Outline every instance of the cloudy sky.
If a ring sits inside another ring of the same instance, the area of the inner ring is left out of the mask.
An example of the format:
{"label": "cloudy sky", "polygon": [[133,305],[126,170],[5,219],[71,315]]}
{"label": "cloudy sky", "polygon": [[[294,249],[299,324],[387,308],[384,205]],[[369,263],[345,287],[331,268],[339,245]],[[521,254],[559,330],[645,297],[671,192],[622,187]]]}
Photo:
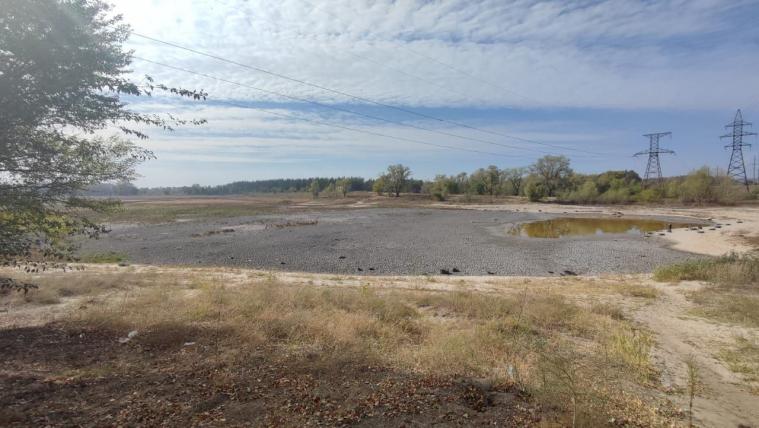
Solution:
{"label": "cloudy sky", "polygon": [[[373,177],[392,162],[408,164],[419,178],[430,178],[436,173],[456,173],[494,164],[503,167],[527,165],[545,153],[569,155],[576,170],[591,172],[613,169],[634,169],[642,173],[647,160],[630,156],[648,145],[643,133],[672,130],[673,137],[662,142],[678,154],[662,160],[665,175],[679,174],[702,165],[725,168],[730,157],[719,138],[739,107],[748,121],[759,119],[759,2],[738,0],[584,0],[568,1],[446,0],[434,1],[390,0],[186,0],[117,0],[114,6],[135,31],[127,46],[135,52],[133,67],[137,79],[145,73],[166,84],[205,89],[210,95],[206,103],[159,97],[132,101],[134,110],[170,112],[184,117],[208,119],[208,124],[167,133],[152,130],[148,145],[159,157],[140,168],[142,186],[208,184],[264,178],[352,175]],[[244,67],[173,47],[140,36],[173,43],[248,66]],[[165,65],[203,74],[190,74]],[[749,161],[759,149],[746,153]]]}

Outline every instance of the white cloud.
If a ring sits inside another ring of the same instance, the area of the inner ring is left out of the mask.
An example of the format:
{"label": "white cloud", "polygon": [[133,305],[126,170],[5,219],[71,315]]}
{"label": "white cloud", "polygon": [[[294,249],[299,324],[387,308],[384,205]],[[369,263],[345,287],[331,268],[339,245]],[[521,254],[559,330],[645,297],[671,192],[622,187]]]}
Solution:
{"label": "white cloud", "polygon": [[[122,0],[116,6],[138,32],[329,87],[391,103],[418,106],[559,106],[637,108],[692,108],[696,105],[732,106],[755,94],[744,89],[759,85],[757,50],[743,49],[731,42],[695,49],[687,46],[692,40],[709,40],[724,31],[742,33],[751,29],[731,28],[729,14],[750,1],[672,0],[649,2],[622,0],[549,2],[488,0],[473,2],[462,0],[434,1],[333,1],[317,4],[310,0],[214,1]],[[271,90],[328,101],[346,100],[342,97],[140,39],[135,37],[131,43],[139,56],[185,67]],[[162,80],[207,88],[214,97],[240,97],[264,100],[277,99],[254,91],[162,69],[137,61],[136,70],[149,72]],[[478,79],[457,72],[418,54],[455,66]]]}
{"label": "white cloud", "polygon": [[[565,1],[447,0],[330,0],[115,0],[116,7],[137,32],[362,97],[449,118],[494,132],[573,148],[617,153],[603,162],[568,150],[586,171],[598,168],[628,168],[638,164],[628,156],[636,150],[649,126],[670,126],[652,119],[648,112],[667,112],[681,119],[681,112],[732,111],[739,105],[757,105],[759,81],[758,29],[740,23],[759,13],[759,7],[750,0],[569,0]],[[138,56],[264,89],[358,110],[409,124],[523,148],[511,149],[432,133],[293,102],[287,98],[176,71],[136,60],[133,65],[136,75],[149,74],[162,83],[209,91],[209,102],[179,102],[170,98],[141,99],[130,107],[145,112],[170,112],[185,118],[206,118],[209,124],[165,133],[148,130],[153,138],[144,143],[158,154],[159,161],[146,165],[146,183],[221,182],[233,179],[349,173],[371,176],[389,161],[449,162],[440,170],[426,172],[458,172],[461,160],[523,166],[550,148],[375,107],[354,99],[134,37],[128,43]],[[321,121],[407,139],[506,154],[498,158],[441,149],[321,125],[296,118]],[[629,111],[631,117],[642,117],[647,123],[628,123],[616,130],[612,124],[573,118],[571,111]],[[259,109],[232,107],[228,102],[256,105],[294,118],[283,118]],[[692,161],[706,164],[713,158],[703,150]],[[514,112],[513,118],[491,112]]]}

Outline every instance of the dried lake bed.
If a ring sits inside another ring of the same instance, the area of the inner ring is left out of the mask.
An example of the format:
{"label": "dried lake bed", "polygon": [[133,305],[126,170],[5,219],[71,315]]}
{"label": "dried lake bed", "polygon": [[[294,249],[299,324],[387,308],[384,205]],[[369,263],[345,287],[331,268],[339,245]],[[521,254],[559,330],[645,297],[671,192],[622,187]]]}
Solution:
{"label": "dried lake bed", "polygon": [[[544,276],[569,274],[631,273],[651,271],[658,266],[700,256],[667,248],[667,243],[656,234],[645,236],[641,233],[614,233],[571,236],[554,239],[531,238],[507,233],[509,228],[531,222],[566,217],[553,214],[502,211],[498,212],[448,209],[390,208],[330,210],[293,214],[262,215],[224,219],[198,220],[145,225],[129,224],[113,224],[111,232],[100,239],[85,241],[81,254],[99,254],[109,252],[124,254],[131,263],[167,265],[232,266],[263,269],[344,274],[415,275],[450,273],[456,275],[531,275]],[[658,221],[682,223],[683,218],[656,217]]]}

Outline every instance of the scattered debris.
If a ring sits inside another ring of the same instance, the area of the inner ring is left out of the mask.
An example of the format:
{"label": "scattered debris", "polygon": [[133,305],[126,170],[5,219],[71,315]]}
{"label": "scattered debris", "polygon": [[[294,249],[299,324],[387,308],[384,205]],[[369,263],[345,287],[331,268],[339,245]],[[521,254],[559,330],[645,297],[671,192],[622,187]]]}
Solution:
{"label": "scattered debris", "polygon": [[225,229],[217,230],[213,230],[207,231],[203,233],[194,233],[190,235],[191,237],[196,238],[215,235],[225,233],[231,233],[235,232],[235,229],[229,228],[223,228]]}
{"label": "scattered debris", "polygon": [[294,221],[288,221],[281,223],[266,224],[266,228],[272,227],[278,229],[293,227],[305,226],[316,225],[318,224],[318,220],[298,220]]}
{"label": "scattered debris", "polygon": [[138,332],[137,330],[133,330],[129,332],[126,337],[119,338],[118,341],[119,343],[123,344],[127,343],[136,336],[137,336]]}

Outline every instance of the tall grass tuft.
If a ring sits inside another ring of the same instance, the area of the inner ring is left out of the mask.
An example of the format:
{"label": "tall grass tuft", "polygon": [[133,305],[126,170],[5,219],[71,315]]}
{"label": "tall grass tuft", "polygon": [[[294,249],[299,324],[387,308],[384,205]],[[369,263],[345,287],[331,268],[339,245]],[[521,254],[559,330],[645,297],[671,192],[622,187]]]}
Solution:
{"label": "tall grass tuft", "polygon": [[742,286],[746,285],[757,286],[759,282],[759,258],[755,255],[739,255],[735,253],[715,259],[695,260],[659,268],[654,272],[654,279],[663,282],[669,282],[689,280],[695,280],[711,282],[721,286]]}

